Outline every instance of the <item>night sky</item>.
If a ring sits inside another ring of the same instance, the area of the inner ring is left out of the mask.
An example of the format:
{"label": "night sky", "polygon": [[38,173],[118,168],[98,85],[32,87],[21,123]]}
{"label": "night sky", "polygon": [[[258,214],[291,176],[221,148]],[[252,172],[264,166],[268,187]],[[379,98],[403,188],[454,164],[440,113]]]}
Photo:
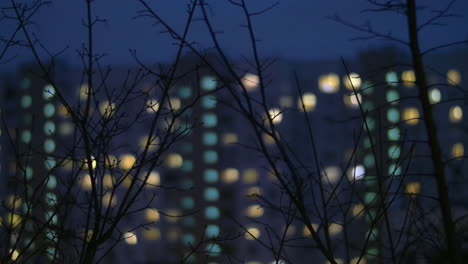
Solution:
{"label": "night sky", "polygon": [[[349,28],[326,18],[336,14],[348,21],[359,25],[369,20],[377,31],[390,32],[395,36],[406,38],[405,16],[391,15],[383,13],[362,13],[362,10],[369,7],[366,0],[322,0],[318,1],[304,0],[281,0],[270,12],[254,18],[255,28],[262,55],[275,56],[292,59],[338,58],[340,56],[351,56],[362,49],[381,46],[384,41],[350,40],[363,35]],[[137,12],[143,8],[136,0],[118,0],[112,1],[96,0],[94,14],[108,21],[97,26],[95,34],[96,44],[96,52],[106,54],[104,63],[119,64],[127,64],[135,62],[130,55],[129,49],[135,49],[140,57],[147,62],[161,62],[168,61],[174,53],[174,46],[167,34],[161,34],[162,27],[154,24],[152,19],[137,17]],[[86,33],[81,21],[86,15],[84,1],[53,1],[52,5],[42,10],[34,19],[36,25],[32,28],[51,52],[56,52],[68,46],[61,58],[71,64],[81,64],[76,52],[86,40]],[[211,0],[210,5],[210,12],[216,29],[225,32],[220,36],[223,45],[230,55],[251,57],[246,29],[238,26],[243,23],[241,10],[222,0]],[[421,37],[423,48],[468,38],[468,17],[463,15],[468,13],[468,0],[458,0],[452,8],[452,12],[461,16],[444,20],[449,26],[438,26],[425,31]],[[181,30],[186,20],[186,0],[151,0],[152,5],[158,13],[177,29]],[[198,42],[198,48],[208,48],[212,46],[202,22],[197,22],[192,28],[190,39]],[[31,59],[30,52],[11,49],[9,55],[19,57],[12,62],[0,66],[1,71],[14,71],[18,65]],[[251,9],[257,11],[271,5],[275,1],[267,0],[256,0],[249,3]],[[420,2],[432,7],[449,2],[448,0],[425,0]],[[3,23],[1,36],[7,36],[13,29],[12,24]],[[3,1],[0,6],[4,6],[9,1]],[[420,21],[426,18],[422,15]]]}

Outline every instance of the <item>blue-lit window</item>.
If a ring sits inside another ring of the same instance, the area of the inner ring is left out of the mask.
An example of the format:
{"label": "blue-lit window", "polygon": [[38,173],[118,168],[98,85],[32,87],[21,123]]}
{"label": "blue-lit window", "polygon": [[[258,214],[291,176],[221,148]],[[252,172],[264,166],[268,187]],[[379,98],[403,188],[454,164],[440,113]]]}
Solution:
{"label": "blue-lit window", "polygon": [[215,225],[208,225],[205,230],[205,235],[208,237],[215,237],[219,236],[220,230],[219,226]]}
{"label": "blue-lit window", "polygon": [[54,105],[49,103],[45,105],[43,110],[44,116],[48,118],[53,116],[55,113],[55,109]]}
{"label": "blue-lit window", "polygon": [[220,244],[216,244],[214,243],[212,244],[208,244],[205,249],[208,253],[209,254],[213,255],[217,255],[221,254],[222,251],[220,246],[218,245]]}
{"label": "blue-lit window", "polygon": [[195,203],[193,198],[191,197],[184,197],[181,202],[183,208],[186,209],[192,209],[194,207]]}
{"label": "blue-lit window", "polygon": [[215,77],[213,76],[204,76],[201,80],[201,88],[204,90],[210,91],[216,89],[217,83],[217,81]]}
{"label": "blue-lit window", "polygon": [[56,166],[56,162],[52,157],[48,157],[44,162],[44,166],[48,169],[50,170],[51,169],[55,167]]}
{"label": "blue-lit window", "polygon": [[194,226],[195,224],[195,220],[193,216],[185,216],[184,218],[183,216],[182,222],[184,226]]}
{"label": "blue-lit window", "polygon": [[209,109],[216,107],[217,102],[215,97],[213,96],[204,96],[202,99],[202,104],[204,108]]}
{"label": "blue-lit window", "polygon": [[45,135],[49,135],[49,136],[55,133],[56,127],[54,123],[50,121],[48,121],[44,124],[43,128]]}
{"label": "blue-lit window", "polygon": [[54,97],[55,95],[55,88],[51,85],[49,84],[45,86],[43,92],[43,99],[48,100]]}
{"label": "blue-lit window", "polygon": [[55,142],[51,139],[46,139],[44,142],[44,151],[47,153],[51,153],[55,151],[55,146],[56,148]]}
{"label": "blue-lit window", "polygon": [[30,131],[28,130],[26,130],[22,132],[21,136],[21,140],[25,143],[29,143],[31,140],[32,136]]}
{"label": "blue-lit window", "polygon": [[33,169],[31,167],[27,166],[25,170],[26,174],[26,178],[28,179],[32,179],[33,175]]}
{"label": "blue-lit window", "polygon": [[182,144],[181,148],[181,152],[185,154],[191,153],[193,150],[193,145],[189,143],[185,143],[183,144]]}
{"label": "blue-lit window", "polygon": [[208,169],[204,171],[204,178],[205,182],[210,183],[214,183],[218,181],[219,177],[218,171],[214,169]]}
{"label": "blue-lit window", "polygon": [[218,207],[213,206],[209,206],[205,208],[205,217],[206,219],[215,220],[219,218],[220,216],[220,212]]}
{"label": "blue-lit window", "polygon": [[376,201],[377,196],[375,192],[367,192],[364,197],[364,201],[366,204],[370,204]]}
{"label": "blue-lit window", "polygon": [[179,97],[183,99],[186,99],[191,97],[192,93],[192,89],[190,87],[184,86],[179,89]]}
{"label": "blue-lit window", "polygon": [[398,166],[395,164],[391,164],[388,168],[388,174],[392,176],[397,176],[401,175],[401,166],[396,167]]}
{"label": "blue-lit window", "polygon": [[203,143],[208,146],[212,146],[217,144],[218,138],[216,133],[212,132],[205,132],[203,135]]}
{"label": "blue-lit window", "polygon": [[23,108],[27,108],[31,106],[32,104],[32,97],[28,95],[26,95],[21,97],[21,105]]}
{"label": "blue-lit window", "polygon": [[399,81],[398,79],[398,75],[394,72],[388,72],[386,75],[386,81],[389,85],[393,86],[397,86]]}
{"label": "blue-lit window", "polygon": [[395,127],[396,128],[392,128],[387,131],[387,136],[389,140],[396,141],[400,139],[400,132],[399,128]]}
{"label": "blue-lit window", "polygon": [[193,162],[190,160],[184,160],[182,164],[181,170],[185,172],[188,172],[193,170]]}
{"label": "blue-lit window", "polygon": [[391,158],[398,158],[400,155],[400,151],[401,153],[400,147],[396,145],[393,145],[388,148],[388,156]]}
{"label": "blue-lit window", "polygon": [[386,94],[386,98],[387,102],[388,102],[392,104],[397,104],[398,102],[397,100],[399,99],[399,95],[397,91],[395,90],[388,90]]}
{"label": "blue-lit window", "polygon": [[208,113],[203,115],[202,120],[204,127],[206,127],[211,128],[216,126],[217,124],[217,117],[216,115],[212,113]]}
{"label": "blue-lit window", "polygon": [[399,121],[400,119],[400,114],[398,110],[394,108],[392,108],[387,111],[387,117],[388,121],[393,122],[391,123],[395,123]]}
{"label": "blue-lit window", "polygon": [[50,205],[55,205],[57,202],[57,198],[55,194],[51,193],[46,193],[46,198],[45,196],[46,202]]}
{"label": "blue-lit window", "polygon": [[213,187],[209,187],[204,190],[204,197],[206,201],[217,201],[219,198],[219,193],[218,189]]}
{"label": "blue-lit window", "polygon": [[195,237],[191,234],[184,234],[182,239],[184,244],[187,245],[193,245],[195,242]]}
{"label": "blue-lit window", "polygon": [[47,180],[47,188],[52,189],[56,188],[57,184],[57,181],[55,176],[51,175],[50,175]]}
{"label": "blue-lit window", "polygon": [[216,163],[218,160],[218,155],[216,151],[209,150],[204,152],[204,159],[205,163],[210,164]]}
{"label": "blue-lit window", "polygon": [[367,168],[369,168],[374,167],[375,163],[375,162],[374,158],[372,154],[367,154],[364,158],[364,163]]}

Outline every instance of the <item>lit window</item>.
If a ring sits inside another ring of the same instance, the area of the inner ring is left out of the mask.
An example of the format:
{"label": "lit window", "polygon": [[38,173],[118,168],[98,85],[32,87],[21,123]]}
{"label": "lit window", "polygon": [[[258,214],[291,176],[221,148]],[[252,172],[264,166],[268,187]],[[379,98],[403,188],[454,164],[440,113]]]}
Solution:
{"label": "lit window", "polygon": [[113,103],[108,102],[110,101],[103,101],[99,106],[99,110],[103,118],[110,118],[114,114],[116,110],[116,105]]}
{"label": "lit window", "polygon": [[176,153],[170,153],[166,158],[165,162],[167,167],[172,168],[179,168],[181,167],[183,163],[183,159],[181,155]]}
{"label": "lit window", "polygon": [[219,226],[215,225],[208,225],[205,230],[205,233],[207,237],[215,237],[219,236],[220,230]]}
{"label": "lit window", "polygon": [[400,119],[400,114],[398,110],[394,108],[392,108],[387,111],[387,120],[393,123],[397,123]]}
{"label": "lit window", "polygon": [[243,181],[248,184],[256,182],[258,178],[257,171],[254,169],[248,169],[244,171],[243,176]]}
{"label": "lit window", "polygon": [[66,106],[61,104],[60,106],[59,104],[58,110],[58,114],[63,117],[67,117],[68,113],[69,115],[68,110]]}
{"label": "lit window", "polygon": [[334,183],[338,181],[341,175],[341,171],[339,167],[333,166],[329,166],[331,167],[325,167],[322,173],[322,181],[324,181],[328,183]]}
{"label": "lit window", "polygon": [[160,217],[160,216],[159,212],[155,209],[154,208],[150,208],[145,210],[145,219],[150,222],[155,222],[159,221]]}
{"label": "lit window", "polygon": [[159,107],[159,102],[155,99],[149,99],[148,101],[147,99],[146,106],[146,111],[149,113],[154,113],[158,111]]}
{"label": "lit window", "polygon": [[169,103],[170,105],[169,106],[170,110],[174,110],[175,111],[179,109],[180,109],[181,105],[181,102],[179,98],[170,98]]}
{"label": "lit window", "polygon": [[217,81],[215,77],[213,76],[204,76],[201,80],[200,84],[202,89],[204,90],[211,91],[215,89],[216,89],[217,83]]}
{"label": "lit window", "polygon": [[460,71],[454,70],[456,69],[452,69],[447,72],[447,82],[452,85],[459,85],[461,82],[461,76],[459,72]]}
{"label": "lit window", "polygon": [[441,93],[439,89],[435,88],[434,88],[429,91],[429,100],[431,104],[434,104],[440,102],[441,98]]}
{"label": "lit window", "polygon": [[18,250],[16,250],[10,249],[11,257],[12,260],[15,261],[18,259],[19,255],[20,255]]}
{"label": "lit window", "polygon": [[238,139],[237,134],[233,133],[227,133],[223,135],[223,143],[227,145],[237,143]]}
{"label": "lit window", "polygon": [[355,108],[359,107],[359,103],[362,103],[362,98],[361,94],[354,94],[346,95],[346,93],[343,97],[344,104],[350,107]]}
{"label": "lit window", "polygon": [[209,256],[210,254],[213,255],[217,255],[221,254],[222,251],[220,246],[218,244],[214,243],[206,245],[205,249]]}
{"label": "lit window", "polygon": [[409,194],[418,194],[420,191],[420,187],[421,187],[419,182],[411,182],[413,183],[408,183],[406,186],[406,193]]}
{"label": "lit window", "polygon": [[204,190],[204,197],[206,201],[217,201],[219,198],[219,192],[217,188],[211,187],[209,187]]}
{"label": "lit window", "polygon": [[205,208],[205,218],[207,219],[214,220],[219,218],[220,216],[220,212],[218,207],[213,206],[209,206]]}
{"label": "lit window", "polygon": [[256,186],[252,187],[251,187],[247,189],[246,194],[247,198],[257,198],[260,194],[261,196],[260,188]]}
{"label": "lit window", "polygon": [[464,156],[464,147],[462,143],[457,143],[453,145],[452,150],[452,157],[455,158],[459,158]]}
{"label": "lit window", "polygon": [[182,215],[181,211],[178,209],[169,209],[166,211],[165,220],[170,223],[174,223],[178,221]]}
{"label": "lit window", "polygon": [[360,91],[365,94],[368,95],[372,93],[374,89],[374,87],[370,82],[366,81],[362,83],[362,89]]}
{"label": "lit window", "polygon": [[25,143],[30,143],[31,141],[32,136],[30,131],[28,130],[26,130],[22,132],[21,136],[21,140]]}
{"label": "lit window", "polygon": [[154,171],[152,171],[148,176],[146,184],[146,187],[150,188],[158,186],[160,183],[160,174],[158,172]]}
{"label": "lit window", "polygon": [[343,78],[343,82],[346,88],[353,91],[353,89],[354,87],[354,90],[358,90],[360,88],[361,84],[361,79],[358,73],[350,73],[348,77],[348,75],[345,75]]}
{"label": "lit window", "polygon": [[328,230],[330,235],[333,236],[338,234],[342,231],[343,227],[342,225],[335,223],[331,223],[329,226]]}
{"label": "lit window", "polygon": [[155,151],[158,145],[158,138],[156,137],[152,137],[150,141],[150,142],[148,142],[149,138],[148,136],[142,136],[139,141],[139,146],[142,152],[146,147],[148,143],[149,143],[148,148],[148,152],[150,152]]}
{"label": "lit window", "polygon": [[262,135],[264,143],[268,145],[271,145],[275,143],[275,139],[270,135],[265,133],[262,134],[264,135]]}
{"label": "lit window", "polygon": [[241,80],[243,85],[247,91],[254,91],[258,86],[260,82],[260,80],[258,76],[254,74],[250,73],[248,73],[243,76],[242,80]]}
{"label": "lit window", "polygon": [[51,175],[47,178],[47,188],[51,189],[55,189],[57,185],[57,181],[55,176]]}
{"label": "lit window", "polygon": [[48,118],[52,117],[55,113],[55,109],[54,105],[53,105],[49,103],[44,106],[43,112],[44,116]]}
{"label": "lit window", "polygon": [[366,204],[370,204],[375,202],[377,199],[377,194],[374,192],[369,192],[365,193],[364,197],[364,201]]}
{"label": "lit window", "polygon": [[[305,225],[303,228],[303,235],[306,236],[311,236],[311,232],[309,228]],[[316,224],[312,223],[312,228],[316,233],[317,231],[319,226]]]}
{"label": "lit window", "polygon": [[209,151],[205,151],[203,156],[204,160],[205,163],[210,164],[216,163],[218,160],[218,154],[217,152],[212,150],[207,150]]}
{"label": "lit window", "polygon": [[395,90],[388,90],[386,94],[386,101],[389,103],[393,104],[397,104],[399,99],[399,95],[397,91]]}
{"label": "lit window", "polygon": [[55,151],[56,144],[55,143],[52,139],[46,139],[44,142],[44,151],[47,153],[51,153]]}
{"label": "lit window", "polygon": [[391,145],[388,149],[388,155],[389,157],[394,159],[399,158],[401,151],[400,147],[397,145]]}
{"label": "lit window", "polygon": [[136,245],[138,243],[136,234],[132,232],[127,232],[123,234],[122,237],[127,244],[132,245]]}
{"label": "lit window", "polygon": [[50,170],[56,167],[57,164],[54,158],[50,157],[47,157],[44,161],[44,165],[46,169]]}
{"label": "lit window", "polygon": [[450,108],[449,113],[449,117],[451,122],[456,123],[460,122],[462,120],[463,116],[463,112],[460,106],[454,106]]}
{"label": "lit window", "polygon": [[273,124],[277,124],[281,123],[282,119],[283,119],[283,115],[281,110],[277,108],[271,108],[268,113],[270,117],[272,120]]}
{"label": "lit window", "polygon": [[388,168],[388,174],[392,176],[397,176],[401,175],[401,166],[397,166],[397,164],[390,164]]}
{"label": "lit window", "polygon": [[214,169],[206,169],[204,172],[204,178],[205,182],[210,183],[214,183],[218,181],[218,171]]}
{"label": "lit window", "polygon": [[290,96],[281,96],[279,100],[279,103],[281,107],[288,108],[293,106],[293,98]]}
{"label": "lit window", "polygon": [[409,70],[402,72],[402,76],[403,84],[407,87],[414,87],[415,83],[416,80],[414,71],[410,70]]}
{"label": "lit window", "polygon": [[23,108],[27,108],[31,106],[32,104],[32,97],[28,95],[26,95],[21,97],[21,105]]}
{"label": "lit window", "polygon": [[143,231],[143,235],[146,240],[155,240],[159,239],[161,235],[160,232],[159,228],[151,227],[147,228],[146,227]]}
{"label": "lit window", "polygon": [[79,89],[79,95],[81,100],[86,100],[88,96],[89,92],[89,89],[87,84],[82,84]]}
{"label": "lit window", "polygon": [[81,188],[85,190],[89,190],[88,191],[92,189],[92,182],[90,176],[87,174],[86,174],[82,176],[80,183]]}
{"label": "lit window", "polygon": [[131,154],[123,154],[125,155],[121,155],[120,160],[119,166],[121,169],[128,170],[132,168],[136,161],[136,157]]}
{"label": "lit window", "polygon": [[356,217],[361,216],[364,211],[365,208],[363,204],[356,204],[352,206],[351,210],[354,217]]}
{"label": "lit window", "polygon": [[248,240],[254,240],[259,238],[261,233],[259,229],[255,227],[248,227],[245,234],[245,238]]}
{"label": "lit window", "polygon": [[216,97],[212,96],[204,96],[202,99],[202,104],[204,108],[209,109],[216,107],[217,102]]}
{"label": "lit window", "polygon": [[212,146],[217,144],[217,142],[218,138],[216,133],[212,132],[205,132],[203,135],[203,144],[208,146]]}
{"label": "lit window", "polygon": [[49,136],[55,133],[56,128],[54,123],[51,121],[46,121],[44,124],[43,128],[44,134]]}
{"label": "lit window", "polygon": [[350,181],[359,180],[363,179],[365,175],[365,170],[364,166],[360,165],[356,165],[355,167],[350,169],[348,172],[348,178]]}
{"label": "lit window", "polygon": [[27,166],[26,169],[26,178],[28,179],[32,179],[33,173],[33,169],[29,166]]}
{"label": "lit window", "polygon": [[414,125],[418,124],[419,120],[419,112],[417,108],[411,107],[412,108],[407,108],[403,110],[403,118],[407,125]]}
{"label": "lit window", "polygon": [[179,88],[179,97],[183,99],[186,99],[191,97],[192,93],[192,89],[189,87],[186,86],[184,87]]}
{"label": "lit window", "polygon": [[111,188],[113,187],[115,182],[113,176],[112,176],[109,174],[105,174],[103,178],[103,186],[107,188]]}
{"label": "lit window", "polygon": [[227,168],[229,169],[224,170],[222,174],[222,178],[223,182],[228,183],[232,183],[237,181],[239,177],[239,173],[237,169],[231,168]]}
{"label": "lit window", "polygon": [[66,123],[61,123],[59,127],[59,133],[62,135],[67,136],[65,135],[70,135],[74,130],[73,124],[69,122],[64,122]]}
{"label": "lit window", "polygon": [[211,113],[208,113],[203,115],[202,120],[204,127],[211,128],[215,127],[217,124],[217,116],[215,114]]}
{"label": "lit window", "polygon": [[386,75],[386,82],[391,86],[397,86],[399,81],[398,79],[398,75],[394,72],[388,72]]}
{"label": "lit window", "polygon": [[44,88],[42,96],[43,96],[43,99],[48,100],[54,97],[55,95],[55,89],[52,85],[48,84],[49,85],[45,85]]}
{"label": "lit window", "polygon": [[195,203],[193,198],[191,197],[186,197],[182,198],[181,202],[182,208],[187,209],[192,209],[194,207]]}
{"label": "lit window", "polygon": [[195,237],[191,234],[184,234],[182,238],[184,244],[187,245],[193,245],[195,242]]}
{"label": "lit window", "polygon": [[193,162],[190,160],[184,160],[182,166],[181,165],[181,170],[185,172],[188,172],[193,170]]}
{"label": "lit window", "polygon": [[310,111],[314,110],[315,107],[317,102],[317,98],[316,98],[315,94],[311,93],[304,93],[302,96],[302,101],[299,97],[298,102],[298,108],[302,111],[310,112]]}
{"label": "lit window", "polygon": [[252,218],[257,218],[263,216],[264,212],[264,208],[259,205],[252,205],[246,208],[245,215]]}
{"label": "lit window", "polygon": [[322,92],[327,93],[334,93],[338,91],[340,81],[338,75],[331,73],[329,74],[320,76],[319,79],[319,87]]}
{"label": "lit window", "polygon": [[116,194],[113,194],[108,192],[102,196],[102,204],[106,207],[114,207],[117,203],[117,198]]}
{"label": "lit window", "polygon": [[374,167],[375,163],[375,160],[372,154],[368,154],[364,156],[364,164],[367,168],[371,168]]}

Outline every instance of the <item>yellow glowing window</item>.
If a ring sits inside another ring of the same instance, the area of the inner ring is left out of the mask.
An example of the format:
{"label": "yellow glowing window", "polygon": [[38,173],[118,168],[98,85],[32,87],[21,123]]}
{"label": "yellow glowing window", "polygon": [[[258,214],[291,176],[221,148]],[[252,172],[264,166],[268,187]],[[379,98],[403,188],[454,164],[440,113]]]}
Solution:
{"label": "yellow glowing window", "polygon": [[336,235],[340,233],[342,231],[343,227],[342,225],[335,223],[331,223],[329,226],[328,230],[330,235]]}
{"label": "yellow glowing window", "polygon": [[248,227],[245,234],[245,238],[248,240],[254,240],[259,238],[261,233],[259,229],[254,227]]}
{"label": "yellow glowing window", "polygon": [[269,116],[271,117],[272,121],[274,124],[278,124],[281,123],[282,119],[283,119],[283,115],[281,110],[277,108],[273,108],[269,110]]}
{"label": "yellow glowing window", "polygon": [[238,139],[237,134],[233,133],[226,133],[225,135],[224,133],[223,139],[223,143],[227,145],[237,143]]}
{"label": "yellow glowing window", "polygon": [[170,104],[170,109],[175,110],[176,110],[180,109],[181,105],[181,102],[179,98],[171,98],[169,102]]}
{"label": "yellow glowing window", "polygon": [[222,178],[223,182],[228,183],[232,183],[237,181],[239,177],[239,173],[237,169],[232,168],[228,168],[222,172]]}
{"label": "yellow glowing window", "polygon": [[142,136],[139,141],[139,146],[142,151],[144,150],[147,145],[148,145],[148,151],[151,152],[155,150],[156,150],[158,142],[158,138],[156,137],[152,137],[150,141],[148,142],[149,137],[147,136]]}
{"label": "yellow glowing window", "polygon": [[456,69],[452,69],[447,72],[447,82],[452,85],[459,85],[461,82],[461,76],[459,72],[460,71],[454,70]]}
{"label": "yellow glowing window", "polygon": [[180,154],[172,153],[173,154],[169,154],[166,158],[166,166],[170,168],[179,168],[181,167],[183,163],[183,159],[181,155]]}
{"label": "yellow glowing window", "polygon": [[315,107],[317,102],[317,98],[316,98],[315,94],[311,93],[304,93],[302,96],[302,102],[300,97],[298,100],[298,108],[302,111],[310,112],[310,111],[314,110]]}
{"label": "yellow glowing window", "polygon": [[449,117],[451,122],[456,123],[460,122],[462,120],[463,116],[463,112],[460,106],[454,106],[450,108],[449,113]]}
{"label": "yellow glowing window", "polygon": [[264,209],[259,205],[252,205],[248,207],[247,208],[245,214],[247,216],[253,218],[257,218],[263,216],[264,212]]}
{"label": "yellow glowing window", "polygon": [[158,111],[159,107],[159,102],[155,99],[149,99],[148,101],[147,99],[146,106],[146,111],[149,113],[154,113]]}
{"label": "yellow glowing window", "polygon": [[343,100],[346,106],[353,108],[358,108],[360,102],[362,105],[362,98],[361,94],[354,94],[346,95],[346,93],[343,97]]}
{"label": "yellow glowing window", "polygon": [[89,88],[87,84],[84,84],[80,86],[79,91],[79,95],[81,100],[86,100],[89,94]]}
{"label": "yellow glowing window", "polygon": [[12,260],[15,261],[18,259],[19,255],[20,255],[18,250],[16,250],[10,249],[11,257]]}
{"label": "yellow glowing window", "polygon": [[63,117],[66,117],[68,115],[68,111],[66,107],[64,106],[66,105],[59,105],[58,110],[58,114]]}
{"label": "yellow glowing window", "polygon": [[145,228],[143,232],[143,235],[146,240],[155,240],[159,239],[161,235],[160,232],[159,228],[151,227],[147,228]]}
{"label": "yellow glowing window", "polygon": [[8,207],[11,208],[17,209],[21,204],[22,203],[21,200],[22,200],[21,197],[14,195],[12,195],[8,197]]}
{"label": "yellow glowing window", "polygon": [[341,175],[341,171],[339,167],[334,166],[325,167],[322,173],[322,181],[326,182],[327,183],[334,183],[338,181]]}
{"label": "yellow glowing window", "polygon": [[256,182],[258,178],[257,171],[254,169],[248,169],[244,171],[243,175],[243,179],[244,183],[252,183]]}
{"label": "yellow glowing window", "polygon": [[175,209],[169,209],[164,213],[166,213],[165,220],[170,223],[174,223],[177,222],[182,215],[180,211],[181,210]]}
{"label": "yellow glowing window", "polygon": [[417,108],[411,107],[413,108],[408,108],[404,109],[402,114],[403,116],[404,121],[409,125],[414,125],[418,124],[420,115],[419,116],[419,112]]}
{"label": "yellow glowing window", "polygon": [[127,232],[123,234],[122,237],[127,244],[132,245],[136,245],[138,242],[136,234],[132,232]]}
{"label": "yellow glowing window", "polygon": [[354,88],[354,90],[358,90],[360,87],[362,82],[360,77],[359,74],[355,73],[350,73],[348,77],[348,75],[345,75],[343,78],[343,82],[346,88],[353,91],[353,86]]}
{"label": "yellow glowing window", "polygon": [[464,155],[464,147],[462,143],[457,143],[453,145],[452,150],[452,157],[455,158],[463,157]]}
{"label": "yellow glowing window", "polygon": [[319,79],[319,89],[324,93],[334,93],[338,91],[340,82],[338,75],[331,73],[329,74],[320,76]]}
{"label": "yellow glowing window", "polygon": [[275,142],[273,137],[265,133],[263,135],[263,140],[265,144],[270,145],[274,144]]}
{"label": "yellow glowing window", "polygon": [[160,183],[160,174],[158,172],[154,171],[153,171],[148,175],[144,174],[145,178],[147,175],[148,179],[147,177],[146,187],[151,188],[158,186]]}
{"label": "yellow glowing window", "polygon": [[363,258],[359,257],[354,257],[356,258],[351,259],[350,264],[366,264],[366,258],[362,257]]}
{"label": "yellow glowing window", "polygon": [[416,80],[414,71],[410,70],[409,70],[402,72],[402,76],[403,84],[407,87],[414,87],[415,83]]}
{"label": "yellow glowing window", "polygon": [[112,195],[112,194],[108,192],[102,196],[102,203],[104,207],[114,207],[117,203],[117,198],[116,194]]}
{"label": "yellow glowing window", "polygon": [[243,85],[247,91],[251,91],[255,90],[258,86],[260,82],[260,80],[258,76],[254,74],[250,73],[248,73],[243,76],[242,80],[241,80]]}
{"label": "yellow glowing window", "polygon": [[155,209],[151,208],[145,210],[145,219],[150,222],[155,222],[159,221],[160,217],[160,216],[159,212]]}
{"label": "yellow glowing window", "polygon": [[[303,235],[306,236],[311,236],[311,233],[308,227],[305,225],[303,228]],[[316,233],[317,231],[319,226],[317,225],[319,224],[316,224],[312,223],[312,228]]]}
{"label": "yellow glowing window", "polygon": [[91,190],[92,188],[92,182],[90,176],[88,174],[84,174],[86,175],[83,175],[80,181],[80,185],[82,189],[87,190]]}
{"label": "yellow glowing window", "polygon": [[114,114],[116,110],[116,105],[113,103],[108,102],[110,101],[103,101],[99,106],[99,110],[101,114],[104,118],[110,118]]}
{"label": "yellow glowing window", "polygon": [[105,158],[105,166],[109,168],[115,168],[117,166],[118,162],[117,158],[114,155],[110,154]]}
{"label": "yellow glowing window", "polygon": [[409,194],[418,194],[420,191],[420,187],[421,187],[419,182],[411,182],[406,185],[406,193]]}
{"label": "yellow glowing window", "polygon": [[132,168],[136,161],[136,157],[131,154],[125,154],[120,156],[120,161],[119,166],[121,169],[128,170]]}
{"label": "yellow glowing window", "polygon": [[361,216],[364,211],[365,208],[364,205],[360,203],[361,204],[356,204],[352,206],[351,210],[354,217],[356,217]]}
{"label": "yellow glowing window", "polygon": [[256,186],[255,187],[251,187],[247,189],[246,194],[247,197],[250,198],[254,198],[254,199],[261,194],[260,192],[260,188]]}
{"label": "yellow glowing window", "polygon": [[107,188],[112,188],[114,185],[115,181],[112,175],[108,174],[105,174],[103,178],[103,186]]}
{"label": "yellow glowing window", "polygon": [[279,103],[281,107],[288,108],[293,106],[293,98],[290,96],[281,96],[279,100]]}

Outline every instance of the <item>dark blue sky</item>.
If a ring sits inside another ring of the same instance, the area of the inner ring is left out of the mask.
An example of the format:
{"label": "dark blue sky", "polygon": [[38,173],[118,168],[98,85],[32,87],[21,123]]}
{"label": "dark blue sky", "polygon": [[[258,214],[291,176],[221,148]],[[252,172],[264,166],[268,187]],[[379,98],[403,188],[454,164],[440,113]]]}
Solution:
{"label": "dark blue sky", "polygon": [[[360,12],[368,6],[366,0],[279,0],[279,4],[269,12],[255,18],[254,22],[257,35],[260,41],[261,54],[296,59],[337,58],[341,56],[351,56],[362,49],[381,45],[383,41],[351,41],[351,39],[362,35],[325,17],[336,14],[350,22],[361,24],[368,20],[373,24],[375,29],[384,32],[392,31],[395,36],[406,38],[405,17],[381,13],[371,14]],[[163,27],[152,24],[153,20],[146,18],[134,18],[142,7],[136,0],[96,0],[94,13],[108,22],[97,25],[95,37],[97,52],[106,53],[105,62],[123,64],[134,62],[128,50],[132,47],[146,62],[165,61],[169,60],[175,49],[168,36],[160,33]],[[73,64],[80,64],[76,51],[86,40],[86,33],[81,23],[86,13],[84,1],[52,1],[53,5],[42,10],[35,18],[36,25],[33,29],[50,51],[57,51],[69,46],[62,58]],[[248,37],[246,30],[238,25],[243,24],[240,8],[234,7],[224,0],[210,0],[212,18],[216,29],[224,32],[220,37],[226,50],[233,56],[242,55],[250,57]],[[427,47],[468,38],[468,17],[446,19],[448,26],[433,28],[424,32],[422,36],[423,46]],[[171,25],[180,30],[186,20],[186,0],[151,0],[152,5]],[[199,47],[207,48],[211,47],[204,25],[200,21],[194,25],[190,39],[199,42]],[[19,56],[15,63],[0,65],[0,69],[12,71],[20,61],[24,62],[31,58],[29,52],[12,50]],[[453,13],[463,15],[468,13],[468,0],[459,0],[453,7]],[[275,1],[269,0],[251,0],[249,4],[253,10],[259,10]],[[426,5],[438,5],[449,2],[448,0],[419,0]],[[2,30],[4,36],[12,30],[11,24],[9,30]],[[421,21],[426,17],[420,16]]]}

